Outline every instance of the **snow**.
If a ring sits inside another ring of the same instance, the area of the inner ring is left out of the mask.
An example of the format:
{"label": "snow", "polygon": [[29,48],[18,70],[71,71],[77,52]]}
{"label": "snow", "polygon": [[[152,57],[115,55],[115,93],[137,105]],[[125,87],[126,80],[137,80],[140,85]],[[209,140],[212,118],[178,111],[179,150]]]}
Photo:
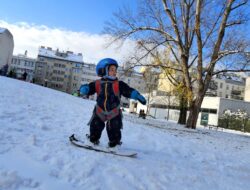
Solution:
{"label": "snow", "polygon": [[[144,189],[153,190],[170,189],[201,190],[220,189],[235,190],[250,189],[250,134],[237,133],[204,129],[191,130],[177,124],[163,120],[148,119],[144,120],[124,112],[123,141],[122,148],[138,152],[137,158],[128,158],[96,152],[75,147],[69,143],[68,138],[72,133],[76,133],[83,138],[89,130],[87,124],[91,116],[95,102],[79,98],[60,92],[36,85],[0,76],[0,190],[27,190],[62,189],[69,190],[82,189],[95,190],[99,189],[122,190]],[[104,147],[108,142],[106,131],[102,133],[101,143]]]}
{"label": "snow", "polygon": [[46,49],[42,47],[41,48],[40,46],[38,55],[57,59],[72,61],[75,62],[83,63],[83,58],[81,54],[75,54],[72,52],[60,52],[58,53],[64,54],[67,56],[65,57],[64,57],[57,55],[57,51],[50,49]]}

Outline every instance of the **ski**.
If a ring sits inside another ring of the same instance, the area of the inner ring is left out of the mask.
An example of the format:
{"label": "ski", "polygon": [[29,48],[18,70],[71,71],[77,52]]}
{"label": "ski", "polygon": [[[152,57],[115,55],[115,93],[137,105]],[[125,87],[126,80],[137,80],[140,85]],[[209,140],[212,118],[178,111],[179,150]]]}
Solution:
{"label": "ski", "polygon": [[101,152],[109,154],[118,155],[116,156],[130,157],[132,158],[137,156],[137,154],[138,153],[127,150],[117,150],[117,151],[109,149],[109,148],[102,147],[98,145],[88,145],[83,142],[85,141],[82,141],[76,138],[74,134],[72,134],[69,138],[70,141],[72,145],[73,145],[80,148],[84,148],[90,150],[96,151],[97,152]]}

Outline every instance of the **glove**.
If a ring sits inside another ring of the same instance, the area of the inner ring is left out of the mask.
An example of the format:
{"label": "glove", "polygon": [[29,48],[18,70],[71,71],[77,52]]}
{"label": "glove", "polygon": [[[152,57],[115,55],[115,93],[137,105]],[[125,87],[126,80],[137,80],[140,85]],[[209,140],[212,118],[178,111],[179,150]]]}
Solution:
{"label": "glove", "polygon": [[145,105],[146,104],[146,100],[137,90],[133,90],[131,94],[131,97],[130,98],[137,100],[142,104]]}
{"label": "glove", "polygon": [[80,88],[80,94],[83,95],[87,95],[89,92],[89,85],[87,84],[83,84],[85,85],[81,85]]}

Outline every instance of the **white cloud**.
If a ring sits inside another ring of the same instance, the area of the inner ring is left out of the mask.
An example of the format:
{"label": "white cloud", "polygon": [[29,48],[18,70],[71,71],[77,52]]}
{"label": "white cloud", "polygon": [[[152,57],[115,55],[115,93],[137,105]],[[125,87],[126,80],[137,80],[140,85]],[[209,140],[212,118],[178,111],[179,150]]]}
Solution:
{"label": "white cloud", "polygon": [[133,49],[135,46],[133,41],[127,41],[121,48],[117,49],[115,44],[108,48],[104,48],[107,42],[107,36],[103,35],[91,34],[83,32],[76,32],[63,29],[55,28],[50,28],[43,25],[39,26],[34,24],[29,24],[25,22],[13,23],[9,23],[0,19],[0,27],[6,28],[12,33],[14,40],[14,55],[23,54],[27,49],[29,58],[30,57],[36,58],[38,53],[38,48],[41,46],[50,47],[54,49],[58,49],[62,51],[72,51],[75,53],[83,53],[83,61],[86,62],[96,63],[101,59],[107,57],[111,57],[118,60],[122,62],[126,57],[133,53]]}

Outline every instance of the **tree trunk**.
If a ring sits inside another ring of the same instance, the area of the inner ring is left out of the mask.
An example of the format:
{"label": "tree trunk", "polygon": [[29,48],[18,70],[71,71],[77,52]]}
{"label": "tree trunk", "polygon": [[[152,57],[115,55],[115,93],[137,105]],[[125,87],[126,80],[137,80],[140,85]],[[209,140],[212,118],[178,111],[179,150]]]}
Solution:
{"label": "tree trunk", "polygon": [[189,116],[188,118],[186,127],[189,128],[196,129],[196,125],[198,118],[198,117],[200,110],[201,105],[204,97],[202,96],[200,96],[196,98],[192,103],[189,110],[190,112],[189,111]]}
{"label": "tree trunk", "polygon": [[188,105],[186,100],[185,97],[181,97],[180,100],[180,113],[179,117],[178,124],[186,124],[187,112],[187,105]]}

